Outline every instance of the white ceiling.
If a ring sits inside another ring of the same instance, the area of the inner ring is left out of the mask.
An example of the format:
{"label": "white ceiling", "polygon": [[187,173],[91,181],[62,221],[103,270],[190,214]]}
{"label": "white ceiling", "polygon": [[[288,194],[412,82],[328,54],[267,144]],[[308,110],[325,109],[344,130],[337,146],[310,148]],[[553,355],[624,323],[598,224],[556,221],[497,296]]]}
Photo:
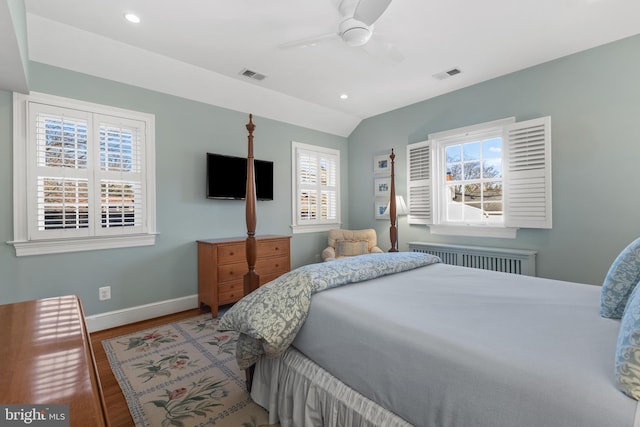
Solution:
{"label": "white ceiling", "polygon": [[[239,93],[256,105],[267,100],[263,110],[294,110],[285,121],[345,136],[363,119],[556,58],[640,33],[640,0],[394,0],[376,23],[371,41],[365,47],[351,48],[336,37],[311,46],[282,48],[283,44],[335,32],[340,21],[337,0],[51,0],[25,0],[28,24],[30,59],[143,86],[243,111],[251,111],[253,107],[235,99]],[[155,66],[156,73],[147,70],[136,79],[136,71],[123,60],[133,57],[140,59],[140,67],[154,62],[171,65],[172,74],[161,75],[170,65]],[[266,78],[259,82],[239,75],[246,68],[265,74]],[[462,74],[439,81],[432,75],[457,67]],[[124,12],[135,12],[143,19],[139,25],[130,24],[123,19]],[[95,47],[91,57],[87,52],[89,41]],[[207,91],[220,93],[219,98],[201,93]],[[325,115],[324,121],[311,119],[312,115]],[[277,111],[264,116],[280,119]],[[101,61],[100,57],[111,57],[110,61]],[[339,99],[344,92],[349,99]]]}

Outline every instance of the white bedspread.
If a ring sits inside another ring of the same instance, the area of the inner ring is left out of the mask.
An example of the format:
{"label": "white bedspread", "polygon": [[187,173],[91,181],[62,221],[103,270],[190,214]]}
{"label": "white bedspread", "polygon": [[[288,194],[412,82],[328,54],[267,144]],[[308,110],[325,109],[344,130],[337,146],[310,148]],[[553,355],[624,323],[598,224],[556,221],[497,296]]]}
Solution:
{"label": "white bedspread", "polygon": [[574,427],[633,426],[637,403],[616,390],[614,375],[614,358],[619,321],[599,317],[600,288],[592,286],[437,264],[389,276],[325,291],[313,296],[308,317],[293,345],[333,375],[362,394],[417,426],[503,427]]}

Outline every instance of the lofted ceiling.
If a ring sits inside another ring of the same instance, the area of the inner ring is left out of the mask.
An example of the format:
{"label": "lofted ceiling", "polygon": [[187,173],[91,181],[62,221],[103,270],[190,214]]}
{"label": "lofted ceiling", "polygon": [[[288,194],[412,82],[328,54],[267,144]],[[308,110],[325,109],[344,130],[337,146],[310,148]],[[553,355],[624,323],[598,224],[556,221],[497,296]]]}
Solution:
{"label": "lofted ceiling", "polygon": [[[640,0],[394,0],[375,23],[371,40],[362,47],[349,47],[336,35],[341,18],[338,0],[181,0],[25,0],[30,59],[211,103],[345,136],[363,119],[550,60],[640,33]],[[138,25],[123,20],[125,12],[134,12],[142,19]],[[265,79],[257,80],[240,74],[245,68],[264,75]],[[462,72],[444,79],[435,77],[454,68]],[[324,35],[318,43],[304,42]],[[150,64],[156,64],[154,73],[149,71]]]}

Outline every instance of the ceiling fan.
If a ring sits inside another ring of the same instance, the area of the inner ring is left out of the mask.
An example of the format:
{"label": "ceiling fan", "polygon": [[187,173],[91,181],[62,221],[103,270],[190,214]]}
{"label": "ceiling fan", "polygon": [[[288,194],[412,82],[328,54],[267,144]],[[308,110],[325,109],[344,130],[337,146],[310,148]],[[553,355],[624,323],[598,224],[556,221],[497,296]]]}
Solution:
{"label": "ceiling fan", "polygon": [[339,10],[344,18],[339,25],[339,30],[338,34],[347,45],[352,46],[361,46],[367,43],[370,39],[373,33],[373,23],[377,21],[387,8],[392,0],[344,0],[340,3]]}
{"label": "ceiling fan", "polygon": [[391,2],[391,0],[342,0],[339,5],[338,8],[342,18],[338,26],[338,32],[308,38],[287,43],[281,44],[280,48],[287,48],[313,46],[318,43],[339,37],[349,46],[355,47],[362,46],[368,43],[373,33],[373,25],[385,11]]}

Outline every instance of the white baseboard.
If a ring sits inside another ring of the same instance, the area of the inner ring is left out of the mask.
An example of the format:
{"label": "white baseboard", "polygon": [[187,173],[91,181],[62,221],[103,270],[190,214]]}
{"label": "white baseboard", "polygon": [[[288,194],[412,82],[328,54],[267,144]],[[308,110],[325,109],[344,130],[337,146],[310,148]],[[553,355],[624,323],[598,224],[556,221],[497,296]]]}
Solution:
{"label": "white baseboard", "polygon": [[86,324],[89,332],[93,332],[120,326],[132,323],[196,308],[198,307],[198,294],[188,296],[149,304],[103,313],[86,317]]}

